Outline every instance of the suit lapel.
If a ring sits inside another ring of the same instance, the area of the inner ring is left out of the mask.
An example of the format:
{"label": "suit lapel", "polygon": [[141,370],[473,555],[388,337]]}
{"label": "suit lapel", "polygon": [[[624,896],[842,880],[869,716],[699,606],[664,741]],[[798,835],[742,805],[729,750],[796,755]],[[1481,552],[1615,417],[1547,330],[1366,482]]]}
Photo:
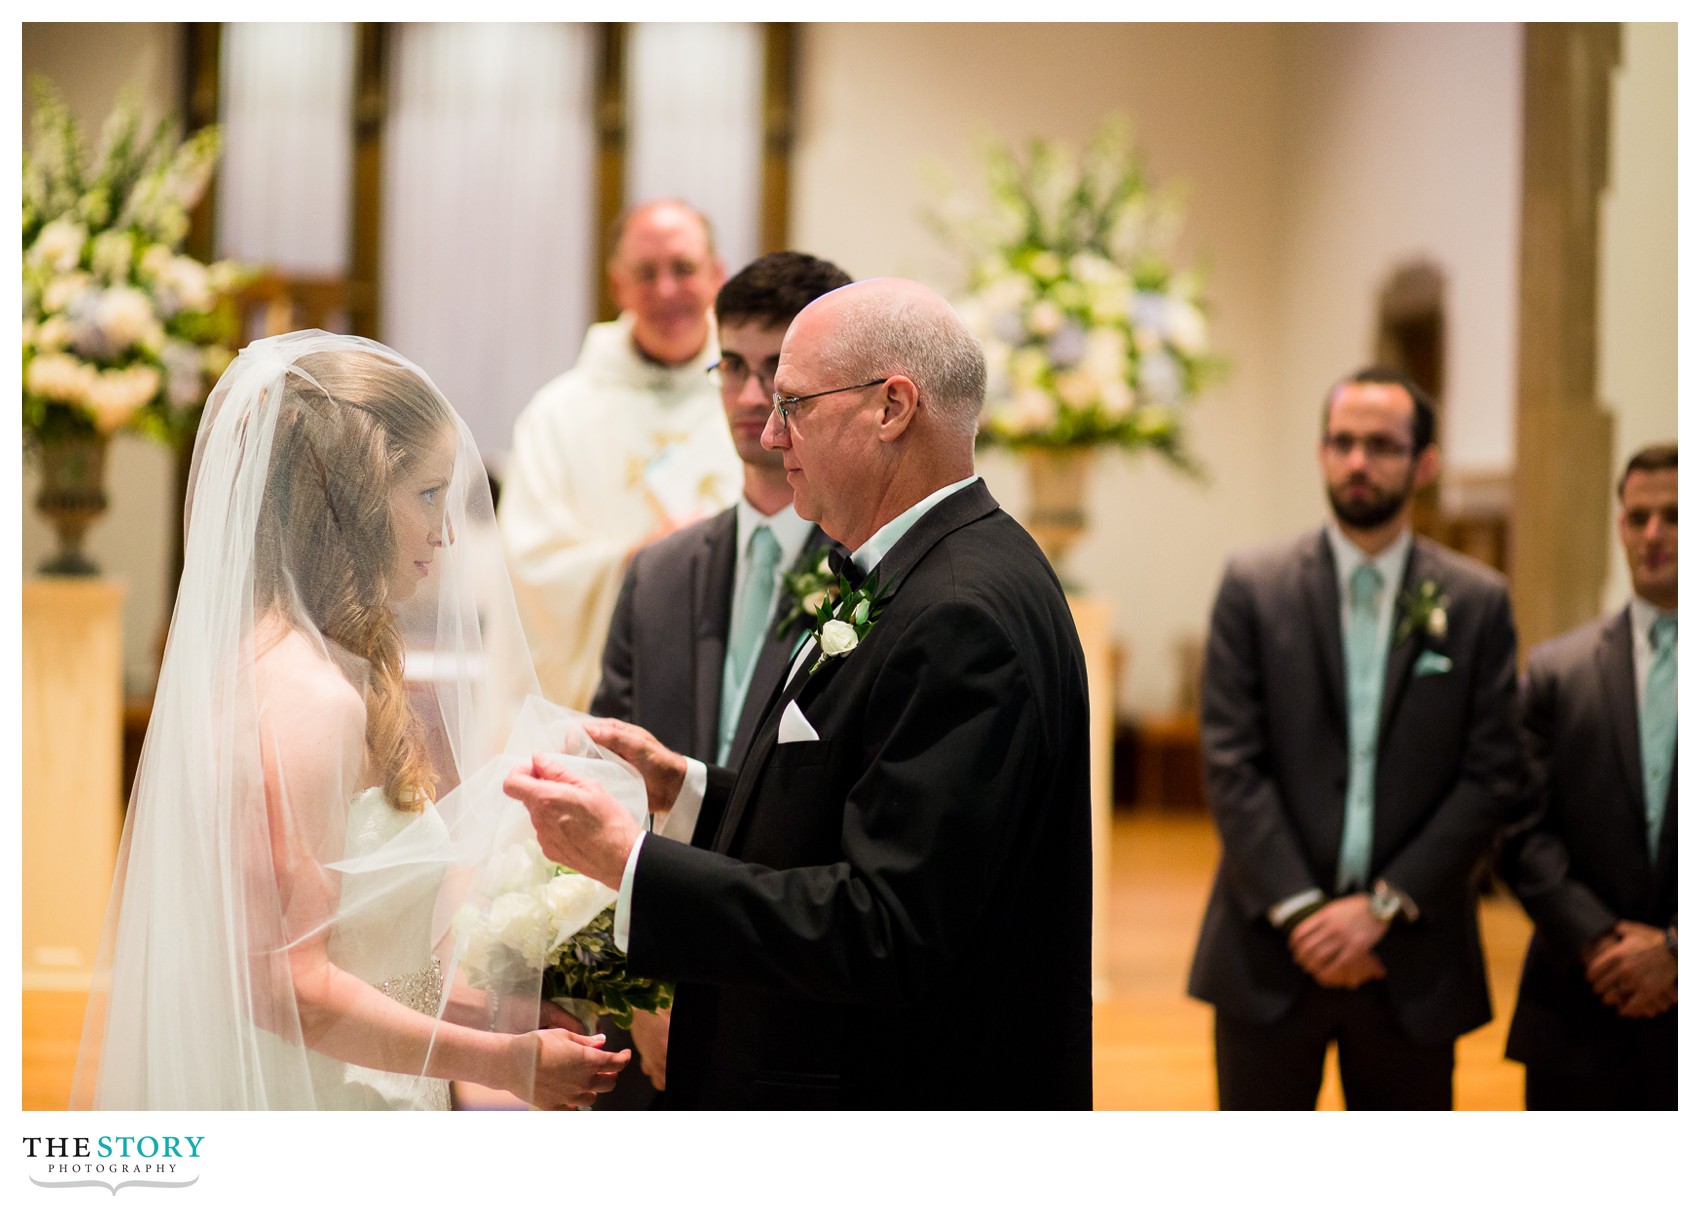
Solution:
{"label": "suit lapel", "polygon": [[693,647],[694,671],[694,711],[692,733],[697,752],[712,760],[718,745],[718,721],[736,555],[736,508],[718,514],[712,525],[704,528],[702,540],[692,556],[693,615],[696,623]]}
{"label": "suit lapel", "polygon": [[1338,578],[1325,529],[1320,532],[1303,562],[1302,574],[1304,595],[1311,622],[1311,632],[1316,644],[1318,659],[1326,681],[1326,699],[1342,727],[1346,718],[1345,709],[1343,641],[1341,632]]}
{"label": "suit lapel", "polygon": [[[807,689],[824,686],[844,661],[829,661],[811,675],[808,668],[814,663],[811,658],[789,683],[771,693],[754,731],[748,755],[738,769],[738,776],[711,848],[728,854],[754,792],[776,746],[779,723],[786,704],[801,697]],[[904,579],[928,551],[948,534],[997,510],[998,506],[982,479],[952,494],[922,517],[877,566],[882,597],[895,594]]]}
{"label": "suit lapel", "polygon": [[1637,700],[1630,617],[1626,609],[1602,629],[1594,657],[1595,669],[1600,681],[1600,691],[1611,726],[1611,731],[1624,785],[1629,788],[1628,802],[1633,806],[1638,835],[1645,836],[1646,806],[1639,736],[1639,704]]}
{"label": "suit lapel", "polygon": [[1384,675],[1383,696],[1378,728],[1378,745],[1385,743],[1393,713],[1409,682],[1416,659],[1422,647],[1422,638],[1414,629],[1401,640],[1397,639],[1403,615],[1400,604],[1406,594],[1413,594],[1424,579],[1438,580],[1420,539],[1413,536],[1402,581],[1396,591],[1390,625],[1389,647]]}

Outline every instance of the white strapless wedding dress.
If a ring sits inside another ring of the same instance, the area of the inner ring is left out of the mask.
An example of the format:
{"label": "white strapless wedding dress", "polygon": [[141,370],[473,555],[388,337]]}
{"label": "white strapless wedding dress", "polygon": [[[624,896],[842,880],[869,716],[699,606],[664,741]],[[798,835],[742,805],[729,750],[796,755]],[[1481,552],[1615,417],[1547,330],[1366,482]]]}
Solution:
{"label": "white strapless wedding dress", "polygon": [[[434,1017],[441,1000],[443,980],[440,964],[432,949],[434,909],[446,867],[427,861],[373,871],[343,873],[338,917],[327,946],[331,962],[412,1009]],[[318,1105],[327,1109],[372,1110],[450,1110],[448,1080],[371,1069],[312,1052],[313,1082]],[[349,806],[344,859],[363,860],[412,829],[423,850],[439,852],[448,841],[448,829],[432,803],[418,813],[399,811],[387,801],[381,787],[371,787],[357,795]],[[402,843],[413,851],[412,837]]]}

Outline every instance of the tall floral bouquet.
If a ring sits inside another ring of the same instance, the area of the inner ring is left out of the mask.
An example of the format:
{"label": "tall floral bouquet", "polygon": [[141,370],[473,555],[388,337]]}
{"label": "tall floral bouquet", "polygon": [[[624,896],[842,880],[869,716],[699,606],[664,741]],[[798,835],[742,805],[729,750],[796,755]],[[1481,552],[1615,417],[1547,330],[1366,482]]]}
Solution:
{"label": "tall floral bouquet", "polygon": [[989,198],[960,194],[946,200],[926,217],[967,266],[968,289],[958,312],[984,345],[988,364],[988,399],[979,434],[981,443],[1019,449],[1065,449],[1105,444],[1151,448],[1185,470],[1197,470],[1185,447],[1181,409],[1224,364],[1210,354],[1201,274],[1173,263],[1180,213],[1173,194],[1155,192],[1123,120],[1105,121],[1084,150],[1036,138],[1019,151],[995,144],[985,152]]}
{"label": "tall floral bouquet", "polygon": [[179,252],[188,228],[188,213],[207,186],[219,149],[217,128],[204,128],[180,143],[166,121],[146,136],[134,96],[123,97],[103,128],[99,153],[90,160],[77,124],[50,85],[37,80],[31,146],[24,156],[22,197],[23,291],[23,428],[38,441],[98,435],[129,429],[167,440],[193,432],[209,386],[230,362],[237,328],[233,307],[220,301],[243,273],[232,263],[204,264]]}

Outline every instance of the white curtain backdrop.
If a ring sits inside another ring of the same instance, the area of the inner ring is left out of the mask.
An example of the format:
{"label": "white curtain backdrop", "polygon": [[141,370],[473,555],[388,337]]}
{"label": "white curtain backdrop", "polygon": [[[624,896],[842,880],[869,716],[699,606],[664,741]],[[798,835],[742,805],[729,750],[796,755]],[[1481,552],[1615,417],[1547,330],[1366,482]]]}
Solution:
{"label": "white curtain backdrop", "polygon": [[626,197],[629,203],[661,196],[679,196],[706,214],[714,226],[717,248],[730,274],[752,260],[759,249],[763,58],[763,31],[760,23],[636,23],[631,26],[627,68],[628,123]]}
{"label": "white curtain backdrop", "polygon": [[345,271],[352,156],[353,27],[345,23],[226,23],[222,29],[221,106],[224,154],[217,174],[216,241],[218,256],[271,265],[284,274],[339,275]]}
{"label": "white curtain backdrop", "polygon": [[385,144],[381,301],[382,340],[426,368],[467,422],[486,457],[497,466],[511,444],[512,422],[539,386],[571,365],[592,314],[596,276],[594,218],[593,38],[590,26],[569,24],[407,24],[395,29]]}

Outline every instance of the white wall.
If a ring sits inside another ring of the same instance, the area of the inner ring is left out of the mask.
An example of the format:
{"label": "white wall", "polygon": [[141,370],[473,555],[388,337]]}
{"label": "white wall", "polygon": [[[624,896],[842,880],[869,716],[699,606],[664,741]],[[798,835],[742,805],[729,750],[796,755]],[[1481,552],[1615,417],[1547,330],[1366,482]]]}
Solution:
{"label": "white wall", "polygon": [[[107,575],[125,582],[123,658],[127,691],[150,688],[157,664],[154,652],[165,626],[170,532],[175,523],[173,465],[168,449],[133,434],[114,439],[107,467],[108,512],[87,534],[84,550]],[[149,123],[177,112],[181,57],[181,26],[172,23],[50,24],[23,24],[22,61],[25,79],[38,72],[52,79],[92,145],[122,86],[134,86]],[[22,482],[22,564],[26,576],[57,549],[52,531],[33,509],[40,478],[26,460]],[[25,91],[25,138],[30,110]]]}
{"label": "white wall", "polygon": [[1449,471],[1507,472],[1514,461],[1516,300],[1521,171],[1522,33],[1517,25],[1316,25],[1295,32],[1284,109],[1279,303],[1271,319],[1282,357],[1276,396],[1284,417],[1271,455],[1279,470],[1268,523],[1276,534],[1320,520],[1326,508],[1314,455],[1323,395],[1330,383],[1373,357],[1380,294],[1400,266],[1420,259],[1438,265],[1444,280],[1446,427],[1441,439],[1445,466]]}
{"label": "white wall", "polygon": [[[1612,482],[1631,453],[1649,443],[1677,439],[1677,33],[1675,24],[1627,24],[1624,30],[1622,57],[1613,99],[1610,183],[1601,208],[1600,398],[1617,417]],[[1614,523],[1602,606],[1611,609],[1626,600],[1630,591]],[[1615,490],[1606,489],[1613,518],[1616,514]]]}

